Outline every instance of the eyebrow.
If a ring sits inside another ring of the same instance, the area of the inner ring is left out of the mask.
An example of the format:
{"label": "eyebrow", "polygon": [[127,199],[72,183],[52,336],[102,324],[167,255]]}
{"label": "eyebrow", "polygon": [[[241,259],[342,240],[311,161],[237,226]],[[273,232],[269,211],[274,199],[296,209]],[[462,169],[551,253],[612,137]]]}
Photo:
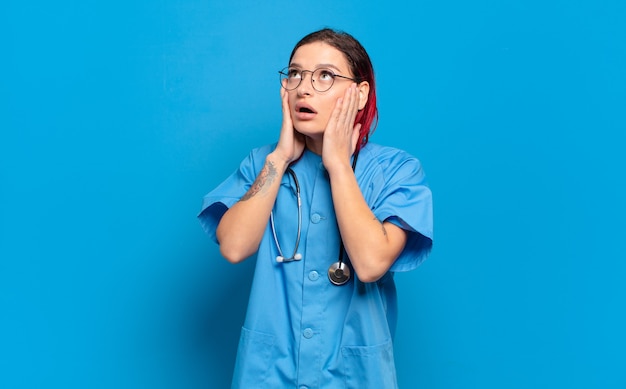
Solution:
{"label": "eyebrow", "polygon": [[[338,67],[332,64],[319,64],[313,69],[326,68],[332,68],[336,70],[338,72],[343,72]],[[295,67],[300,69],[304,68],[302,66],[296,63],[292,63],[288,66],[291,67]]]}

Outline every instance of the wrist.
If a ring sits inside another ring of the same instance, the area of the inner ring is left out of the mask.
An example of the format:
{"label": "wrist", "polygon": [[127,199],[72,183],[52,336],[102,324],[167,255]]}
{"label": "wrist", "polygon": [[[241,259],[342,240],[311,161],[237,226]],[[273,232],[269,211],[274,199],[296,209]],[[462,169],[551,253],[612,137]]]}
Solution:
{"label": "wrist", "polygon": [[353,175],[353,171],[351,166],[349,162],[342,161],[338,161],[334,163],[325,164],[325,168],[331,178],[337,177],[335,178],[344,177],[347,175]]}
{"label": "wrist", "polygon": [[279,171],[283,172],[284,173],[291,162],[291,161],[279,152],[275,150],[266,156],[266,163],[271,162],[274,167]]}

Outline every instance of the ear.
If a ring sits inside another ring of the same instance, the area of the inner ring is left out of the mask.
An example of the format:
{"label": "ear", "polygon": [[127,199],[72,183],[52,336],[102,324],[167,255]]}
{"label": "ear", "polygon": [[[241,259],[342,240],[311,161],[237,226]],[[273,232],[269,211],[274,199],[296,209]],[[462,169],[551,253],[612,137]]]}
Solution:
{"label": "ear", "polygon": [[362,110],[365,106],[368,100],[370,86],[368,82],[364,81],[357,85],[358,93],[358,110]]}

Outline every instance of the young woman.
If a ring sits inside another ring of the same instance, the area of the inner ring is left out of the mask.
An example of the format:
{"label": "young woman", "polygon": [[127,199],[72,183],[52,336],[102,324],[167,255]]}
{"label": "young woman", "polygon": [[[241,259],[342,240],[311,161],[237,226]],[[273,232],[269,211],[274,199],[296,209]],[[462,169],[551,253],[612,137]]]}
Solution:
{"label": "young woman", "polygon": [[283,120],[278,143],[254,149],[234,173],[205,197],[199,218],[204,228],[220,246],[221,253],[229,262],[237,263],[256,254],[256,268],[245,322],[242,329],[233,381],[233,388],[392,388],[397,387],[392,344],[397,316],[394,272],[413,270],[426,258],[432,246],[432,199],[419,161],[404,151],[369,143],[368,137],[377,119],[376,96],[373,68],[368,55],[359,42],[346,33],[325,29],[307,35],[293,48],[288,67],[280,71]]}

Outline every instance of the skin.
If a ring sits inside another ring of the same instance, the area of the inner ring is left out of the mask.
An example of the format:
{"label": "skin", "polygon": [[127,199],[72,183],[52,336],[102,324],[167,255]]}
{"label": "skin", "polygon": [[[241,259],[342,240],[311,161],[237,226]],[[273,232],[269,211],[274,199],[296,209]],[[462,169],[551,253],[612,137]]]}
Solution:
{"label": "skin", "polygon": [[[357,112],[365,107],[370,85],[366,82],[357,83],[336,77],[333,87],[325,92],[318,92],[312,86],[309,73],[304,73],[304,78],[298,87],[290,92],[281,87],[283,119],[279,140],[275,150],[267,156],[265,164],[248,193],[225,213],[216,229],[222,255],[229,261],[235,263],[242,261],[257,251],[277,195],[281,180],[289,164],[298,158],[306,148],[322,157],[323,163],[330,177],[332,198],[342,239],[355,272],[362,282],[375,282],[387,272],[406,244],[406,232],[393,224],[377,220],[364,199],[351,166],[351,157],[355,150],[358,139],[360,124],[354,125]],[[329,67],[337,74],[354,78],[344,54],[330,45],[319,42],[304,45],[297,49],[290,65],[307,70],[314,70],[321,67]],[[302,104],[314,110],[315,114],[301,114],[298,109]]]}

